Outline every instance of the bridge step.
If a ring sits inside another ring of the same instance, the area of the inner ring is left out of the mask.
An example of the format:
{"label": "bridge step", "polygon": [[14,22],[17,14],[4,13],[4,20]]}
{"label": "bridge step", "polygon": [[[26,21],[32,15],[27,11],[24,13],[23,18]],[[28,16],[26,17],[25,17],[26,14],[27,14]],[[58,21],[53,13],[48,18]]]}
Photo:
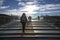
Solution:
{"label": "bridge step", "polygon": [[[25,26],[28,27],[46,27],[51,26],[49,27],[53,26],[54,26],[54,25],[42,24],[32,24]],[[4,26],[0,26],[0,28],[7,28],[5,24]],[[21,23],[20,25],[15,25],[16,27],[19,26],[17,27],[22,27]]]}
{"label": "bridge step", "polygon": [[[26,35],[60,35],[60,33],[26,33]],[[23,34],[18,32],[18,33],[13,32],[15,33],[1,33],[0,34],[1,35],[8,35],[6,34],[10,35],[11,34],[11,35],[16,34],[18,35],[19,33],[20,35]]]}
{"label": "bridge step", "polygon": [[[51,29],[53,30],[49,29],[51,30],[46,29],[44,30],[45,29],[41,30],[43,29],[36,30],[30,29],[28,30],[29,29],[25,30],[26,33],[60,33],[60,30]],[[0,33],[21,33],[22,32],[22,28],[21,30],[1,30]],[[32,31],[33,31],[34,32],[32,32]]]}
{"label": "bridge step", "polygon": [[6,35],[4,36],[3,34],[1,37],[0,35],[0,39],[2,37],[53,37],[51,38],[56,37],[60,37],[60,35]]}
{"label": "bridge step", "polygon": [[[60,30],[60,29],[57,29],[49,28],[50,29],[46,28],[47,29],[41,28],[43,29],[39,28],[35,28],[31,29],[29,28],[25,28],[25,30]],[[22,28],[0,28],[0,30],[22,30]]]}

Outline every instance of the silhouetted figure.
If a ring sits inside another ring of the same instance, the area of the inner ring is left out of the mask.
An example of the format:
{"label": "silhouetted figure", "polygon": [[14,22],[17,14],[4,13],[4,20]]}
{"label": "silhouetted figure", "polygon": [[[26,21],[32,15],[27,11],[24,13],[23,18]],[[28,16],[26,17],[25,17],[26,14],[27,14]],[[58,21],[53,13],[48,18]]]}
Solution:
{"label": "silhouetted figure", "polygon": [[21,21],[23,32],[24,34],[25,31],[25,27],[27,22],[27,18],[24,12],[21,17]]}
{"label": "silhouetted figure", "polygon": [[38,15],[38,20],[40,20],[40,17]]}
{"label": "silhouetted figure", "polygon": [[32,17],[30,16],[29,15],[28,20],[31,21]]}

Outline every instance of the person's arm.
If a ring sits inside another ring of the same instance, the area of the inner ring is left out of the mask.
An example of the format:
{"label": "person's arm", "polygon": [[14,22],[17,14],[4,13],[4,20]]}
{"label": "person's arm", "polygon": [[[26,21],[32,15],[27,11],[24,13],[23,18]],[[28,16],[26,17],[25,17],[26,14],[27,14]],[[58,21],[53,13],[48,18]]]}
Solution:
{"label": "person's arm", "polygon": [[22,22],[22,17],[20,17],[20,22]]}
{"label": "person's arm", "polygon": [[26,19],[26,23],[27,21],[27,17],[25,15]]}

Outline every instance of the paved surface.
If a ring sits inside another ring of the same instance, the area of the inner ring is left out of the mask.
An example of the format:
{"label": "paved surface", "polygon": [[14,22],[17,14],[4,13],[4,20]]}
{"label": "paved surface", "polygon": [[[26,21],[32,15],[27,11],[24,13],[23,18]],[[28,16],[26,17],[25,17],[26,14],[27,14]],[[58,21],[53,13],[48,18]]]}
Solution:
{"label": "paved surface", "polygon": [[[22,26],[19,20],[16,20],[14,21],[4,25],[0,26],[0,37],[60,37],[60,29],[53,24],[51,23],[49,23],[43,20],[37,21],[39,20],[34,20],[30,22],[27,23],[25,28],[26,30],[25,29],[25,34],[22,33]],[[29,34],[30,34],[30,35],[29,36]]]}

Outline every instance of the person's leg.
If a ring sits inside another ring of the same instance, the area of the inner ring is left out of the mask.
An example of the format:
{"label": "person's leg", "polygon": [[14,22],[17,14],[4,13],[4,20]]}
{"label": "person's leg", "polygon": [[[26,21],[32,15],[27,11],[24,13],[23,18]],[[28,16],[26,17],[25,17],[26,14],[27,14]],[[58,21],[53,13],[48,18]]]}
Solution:
{"label": "person's leg", "polygon": [[25,23],[23,23],[23,34],[25,31]]}
{"label": "person's leg", "polygon": [[24,24],[22,22],[22,32],[25,32],[23,30]]}
{"label": "person's leg", "polygon": [[25,32],[25,31],[24,28],[25,30],[25,25],[23,25],[23,32]]}

